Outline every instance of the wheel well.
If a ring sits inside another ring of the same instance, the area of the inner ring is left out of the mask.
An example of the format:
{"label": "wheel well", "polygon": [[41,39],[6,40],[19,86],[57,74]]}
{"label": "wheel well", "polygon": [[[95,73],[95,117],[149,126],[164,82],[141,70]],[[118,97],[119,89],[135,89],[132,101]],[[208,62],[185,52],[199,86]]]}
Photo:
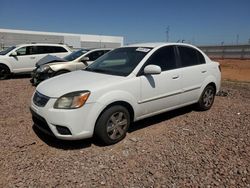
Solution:
{"label": "wheel well", "polygon": [[132,122],[134,121],[134,110],[132,106],[128,103],[124,101],[117,101],[115,102],[114,102],[108,105],[100,114],[100,115],[107,109],[111,107],[111,106],[120,105],[124,107],[129,111],[131,123]]}
{"label": "wheel well", "polygon": [[57,74],[62,72],[64,73],[67,73],[71,71],[64,69],[60,70],[59,70],[54,73],[54,75],[58,75]]}
{"label": "wheel well", "polygon": [[55,71],[58,72],[70,72],[70,71],[66,69],[62,69],[62,70]]}
{"label": "wheel well", "polygon": [[207,85],[208,86],[212,86],[215,90],[216,93],[216,86],[214,82],[212,82]]}
{"label": "wheel well", "polygon": [[9,72],[10,70],[10,68],[6,65],[2,63],[0,63],[0,67],[3,67],[8,68]]}

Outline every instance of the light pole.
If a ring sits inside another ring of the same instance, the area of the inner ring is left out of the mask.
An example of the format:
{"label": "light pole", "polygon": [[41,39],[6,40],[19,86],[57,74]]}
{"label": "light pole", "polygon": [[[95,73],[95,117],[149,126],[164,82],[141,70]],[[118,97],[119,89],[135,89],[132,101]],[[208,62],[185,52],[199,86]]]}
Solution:
{"label": "light pole", "polygon": [[169,34],[170,28],[171,27],[167,26],[166,31],[166,42],[169,42]]}

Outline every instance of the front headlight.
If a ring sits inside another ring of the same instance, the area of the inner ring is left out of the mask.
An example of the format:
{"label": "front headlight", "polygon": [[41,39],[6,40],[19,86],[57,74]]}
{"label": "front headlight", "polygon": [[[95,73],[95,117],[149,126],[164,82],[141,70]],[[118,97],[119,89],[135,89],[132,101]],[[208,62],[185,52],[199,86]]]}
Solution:
{"label": "front headlight", "polygon": [[90,94],[90,92],[88,91],[76,91],[78,92],[74,92],[66,94],[57,99],[57,100],[54,105],[54,108],[59,109],[74,109],[82,107],[86,102]]}
{"label": "front headlight", "polygon": [[46,65],[48,66],[42,66],[37,69],[37,72],[48,72],[50,70],[50,66]]}

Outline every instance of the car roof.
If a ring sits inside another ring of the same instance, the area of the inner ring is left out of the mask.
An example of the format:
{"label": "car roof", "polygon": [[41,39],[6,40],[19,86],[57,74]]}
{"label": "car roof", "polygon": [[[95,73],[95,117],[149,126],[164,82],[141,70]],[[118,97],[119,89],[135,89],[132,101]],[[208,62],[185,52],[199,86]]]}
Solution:
{"label": "car roof", "polygon": [[25,44],[21,44],[15,45],[16,47],[25,46],[36,46],[34,45],[42,46],[46,45],[47,46],[67,46],[64,44],[60,44],[46,43],[29,43]]}
{"label": "car roof", "polygon": [[[157,42],[153,43],[141,43],[128,45],[127,47],[144,47],[144,48],[146,47],[151,48],[155,48],[163,46],[173,45],[186,46],[194,47],[194,46],[189,44],[183,43],[168,43],[160,42]],[[125,45],[124,47],[126,47]]]}
{"label": "car roof", "polygon": [[92,48],[88,49],[89,51],[100,50],[113,50],[113,48]]}

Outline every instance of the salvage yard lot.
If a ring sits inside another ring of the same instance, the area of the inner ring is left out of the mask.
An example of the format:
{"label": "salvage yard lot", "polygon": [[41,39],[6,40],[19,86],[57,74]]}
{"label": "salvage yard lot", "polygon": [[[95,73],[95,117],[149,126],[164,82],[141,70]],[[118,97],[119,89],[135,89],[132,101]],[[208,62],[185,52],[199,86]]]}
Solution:
{"label": "salvage yard lot", "polygon": [[[227,80],[240,80],[245,82],[232,82],[224,81],[222,85],[222,92],[228,96],[217,96],[213,107],[207,112],[196,112],[192,106],[153,117],[136,123],[132,125],[126,138],[118,144],[104,147],[94,139],[90,139],[73,142],[56,140],[47,136],[32,128],[32,122],[29,107],[31,96],[35,89],[29,82],[29,78],[18,78],[0,81],[0,132],[1,136],[0,143],[0,187],[12,187],[16,186],[27,187],[100,187],[148,187],[152,186],[157,187],[164,185],[168,187],[201,186],[250,187],[250,85],[248,77],[237,79],[233,77],[227,78],[227,71],[224,67],[238,66],[223,59],[222,66],[222,76]],[[246,75],[250,75],[249,71]]]}

